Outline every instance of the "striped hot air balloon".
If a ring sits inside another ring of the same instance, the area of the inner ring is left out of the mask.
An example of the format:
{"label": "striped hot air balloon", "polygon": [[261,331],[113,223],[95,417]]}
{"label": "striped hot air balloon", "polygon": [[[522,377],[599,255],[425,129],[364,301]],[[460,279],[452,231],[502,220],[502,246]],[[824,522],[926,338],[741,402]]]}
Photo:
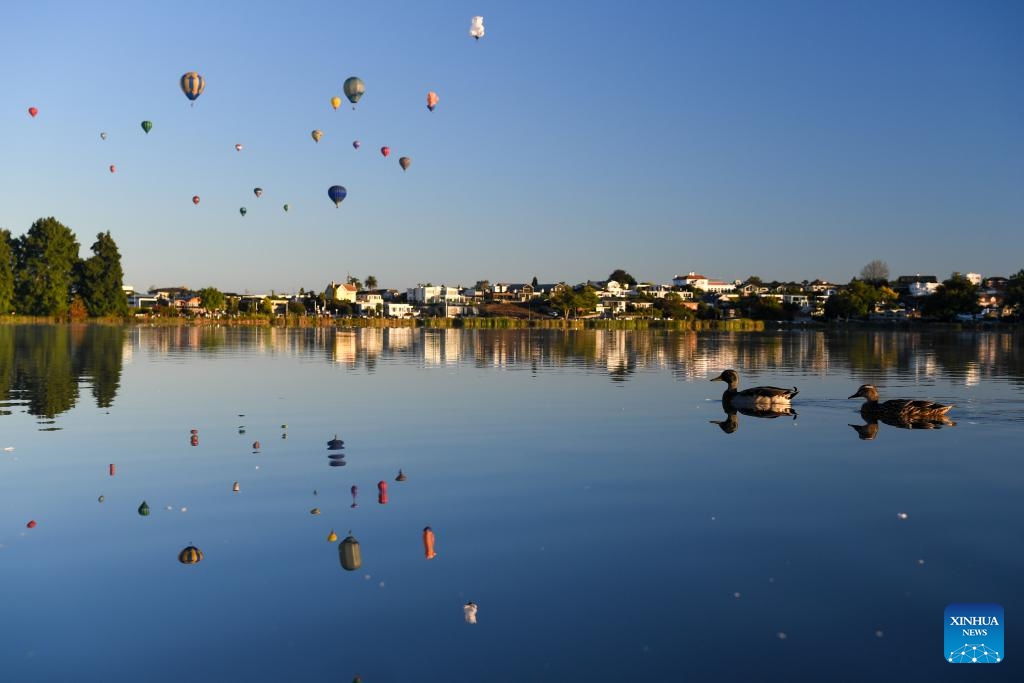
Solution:
{"label": "striped hot air balloon", "polygon": [[190,101],[196,100],[202,93],[205,87],[205,79],[193,70],[182,75],[180,81],[181,90]]}
{"label": "striped hot air balloon", "polygon": [[203,552],[197,547],[190,545],[181,551],[178,556],[178,560],[183,564],[195,564],[199,562],[203,559]]}

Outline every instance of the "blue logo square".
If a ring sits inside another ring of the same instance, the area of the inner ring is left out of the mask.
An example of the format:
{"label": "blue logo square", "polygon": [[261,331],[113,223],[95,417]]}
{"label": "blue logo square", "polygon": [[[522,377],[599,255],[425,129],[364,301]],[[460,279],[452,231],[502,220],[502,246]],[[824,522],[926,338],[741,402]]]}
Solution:
{"label": "blue logo square", "polygon": [[947,606],[944,615],[944,658],[948,663],[967,664],[1001,663],[1005,657],[1004,646],[1004,611],[1000,605],[993,603],[955,603]]}

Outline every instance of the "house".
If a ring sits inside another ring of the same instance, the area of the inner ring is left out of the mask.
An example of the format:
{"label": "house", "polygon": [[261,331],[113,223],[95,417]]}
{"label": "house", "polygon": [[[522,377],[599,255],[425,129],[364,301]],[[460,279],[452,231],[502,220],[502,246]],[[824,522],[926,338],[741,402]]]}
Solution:
{"label": "house", "polygon": [[356,297],[356,304],[359,308],[361,315],[373,315],[383,310],[384,299],[381,294],[374,292],[359,292]]}
{"label": "house", "polygon": [[340,301],[355,303],[358,290],[355,285],[346,283],[342,284],[332,281],[325,289],[324,296],[327,301],[342,302]]}
{"label": "house", "polygon": [[708,286],[708,277],[691,271],[686,275],[676,275],[672,280],[673,285],[677,287],[692,287],[692,288],[706,291]]}
{"label": "house", "polygon": [[399,318],[410,317],[413,313],[413,308],[411,304],[405,303],[398,303],[389,301],[383,304],[383,312],[385,316],[393,318]]}
{"label": "house", "polygon": [[429,304],[442,302],[455,303],[462,303],[465,297],[460,293],[459,288],[445,285],[436,286],[427,284],[407,289],[407,299],[410,303]]}

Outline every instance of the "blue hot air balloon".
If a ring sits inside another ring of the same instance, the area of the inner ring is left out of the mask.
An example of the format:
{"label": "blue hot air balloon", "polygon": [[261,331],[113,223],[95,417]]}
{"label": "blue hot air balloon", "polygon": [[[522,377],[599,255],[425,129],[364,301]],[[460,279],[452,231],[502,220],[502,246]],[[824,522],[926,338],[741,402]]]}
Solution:
{"label": "blue hot air balloon", "polygon": [[336,208],[340,206],[341,202],[347,197],[347,191],[345,187],[338,185],[329,187],[328,192],[329,198],[336,204]]}

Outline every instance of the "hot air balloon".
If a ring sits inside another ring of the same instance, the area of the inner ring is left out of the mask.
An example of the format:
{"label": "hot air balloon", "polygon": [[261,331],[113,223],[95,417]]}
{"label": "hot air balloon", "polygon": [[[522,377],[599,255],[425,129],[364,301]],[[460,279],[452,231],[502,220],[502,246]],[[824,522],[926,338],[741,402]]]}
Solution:
{"label": "hot air balloon", "polygon": [[198,548],[192,545],[190,545],[181,551],[178,556],[178,560],[183,564],[195,564],[199,562],[203,559],[203,552]]}
{"label": "hot air balloon", "polygon": [[388,157],[390,153],[390,148],[386,146],[382,146],[384,147],[381,147],[380,151],[383,157]]}
{"label": "hot air balloon", "polygon": [[236,151],[241,152],[244,146],[242,145],[244,144],[239,143],[238,143],[234,146],[236,150]]}
{"label": "hot air balloon", "polygon": [[244,207],[241,207],[239,210],[240,215],[244,217],[246,215],[247,211],[248,210]]}
{"label": "hot air balloon", "polygon": [[109,167],[110,174],[111,173],[115,173],[116,171],[116,165],[111,164]]}
{"label": "hot air balloon", "polygon": [[289,204],[284,204],[283,206],[283,210],[286,212],[290,211],[289,210]]}
{"label": "hot air balloon", "polygon": [[27,524],[27,528],[31,529],[36,527],[38,523],[34,520],[30,520]]}
{"label": "hot air balloon", "polygon": [[411,159],[408,157],[402,157],[399,159],[399,163],[404,172],[406,171],[411,164]]}
{"label": "hot air balloon", "polygon": [[327,444],[328,450],[341,450],[344,446],[344,441],[342,440],[335,434],[334,438],[328,441]]}
{"label": "hot air balloon", "polygon": [[403,470],[400,469],[398,475],[397,475],[395,480],[399,482],[403,482],[407,480],[407,475],[404,474]]}
{"label": "hot air balloon", "polygon": [[358,492],[358,488],[356,485],[352,485],[350,490],[352,498],[351,508],[355,508],[358,507],[357,498]]}
{"label": "hot air balloon", "polygon": [[327,542],[332,542],[337,541],[337,535],[333,529],[332,529],[327,538]]}
{"label": "hot air balloon", "polygon": [[435,537],[431,527],[428,526],[423,529],[423,540],[425,555],[426,559],[430,560],[436,558],[436,553],[434,547],[435,541]]}
{"label": "hot air balloon", "polygon": [[471,25],[468,34],[478,40],[485,35],[485,31],[483,23],[483,16],[475,16],[471,18]]}
{"label": "hot air balloon", "polygon": [[111,463],[110,465],[109,463],[108,470],[109,476],[115,476],[116,472],[116,464]]}
{"label": "hot air balloon", "polygon": [[153,127],[153,123],[151,121],[145,120],[140,124],[145,133],[148,134]]}
{"label": "hot air balloon", "polygon": [[342,101],[340,97],[335,96],[331,98],[330,103],[333,109],[337,110],[340,106]]}
{"label": "hot air balloon", "polygon": [[106,140],[107,138],[107,134],[106,132],[102,132],[100,133],[100,137],[102,140]]}
{"label": "hot air balloon", "polygon": [[357,77],[353,76],[346,79],[343,85],[343,91],[347,98],[353,105],[353,109],[365,91],[365,86],[363,81]]}
{"label": "hot air balloon", "polygon": [[356,140],[352,142],[352,144],[353,148],[358,150],[360,148],[361,144],[360,140]]}
{"label": "hot air balloon", "polygon": [[428,91],[426,98],[427,106],[428,110],[432,112],[435,108],[439,100],[438,95],[433,91]]}
{"label": "hot air balloon", "polygon": [[200,197],[197,195],[192,197],[192,201],[194,205],[198,205],[200,202]]}
{"label": "hot air balloon", "polygon": [[386,505],[388,501],[387,490],[387,483],[382,480],[378,482],[378,503],[382,505]]}
{"label": "hot air balloon", "polygon": [[329,188],[328,191],[329,198],[336,204],[336,208],[340,207],[341,202],[347,197],[347,191],[345,187],[338,185],[334,185]]}
{"label": "hot air balloon", "polygon": [[233,492],[239,492],[240,490],[240,486],[239,482],[235,481],[232,488]]}
{"label": "hot air balloon", "polygon": [[339,558],[341,565],[345,570],[349,571],[358,570],[361,566],[361,554],[359,542],[350,533],[339,545]]}
{"label": "hot air balloon", "polygon": [[194,102],[203,91],[205,87],[205,79],[196,72],[191,71],[182,75],[180,81],[180,86],[182,91],[190,101]]}
{"label": "hot air balloon", "polygon": [[311,515],[316,516],[321,514],[321,510],[318,508],[313,508],[309,511]]}
{"label": "hot air balloon", "polygon": [[259,187],[255,187],[253,191],[256,197],[259,198],[261,197],[263,193],[263,189]]}
{"label": "hot air balloon", "polygon": [[323,131],[316,129],[311,132],[311,136],[314,140],[317,144],[323,136]]}
{"label": "hot air balloon", "polygon": [[149,516],[150,512],[150,508],[145,500],[143,501],[138,509],[138,514],[141,516]]}
{"label": "hot air balloon", "polygon": [[31,117],[35,118],[38,113],[38,109],[35,107],[29,107],[28,110],[27,110]]}
{"label": "hot air balloon", "polygon": [[465,621],[470,624],[477,624],[477,612],[478,608],[476,604],[472,602],[467,602],[464,606],[464,613]]}

